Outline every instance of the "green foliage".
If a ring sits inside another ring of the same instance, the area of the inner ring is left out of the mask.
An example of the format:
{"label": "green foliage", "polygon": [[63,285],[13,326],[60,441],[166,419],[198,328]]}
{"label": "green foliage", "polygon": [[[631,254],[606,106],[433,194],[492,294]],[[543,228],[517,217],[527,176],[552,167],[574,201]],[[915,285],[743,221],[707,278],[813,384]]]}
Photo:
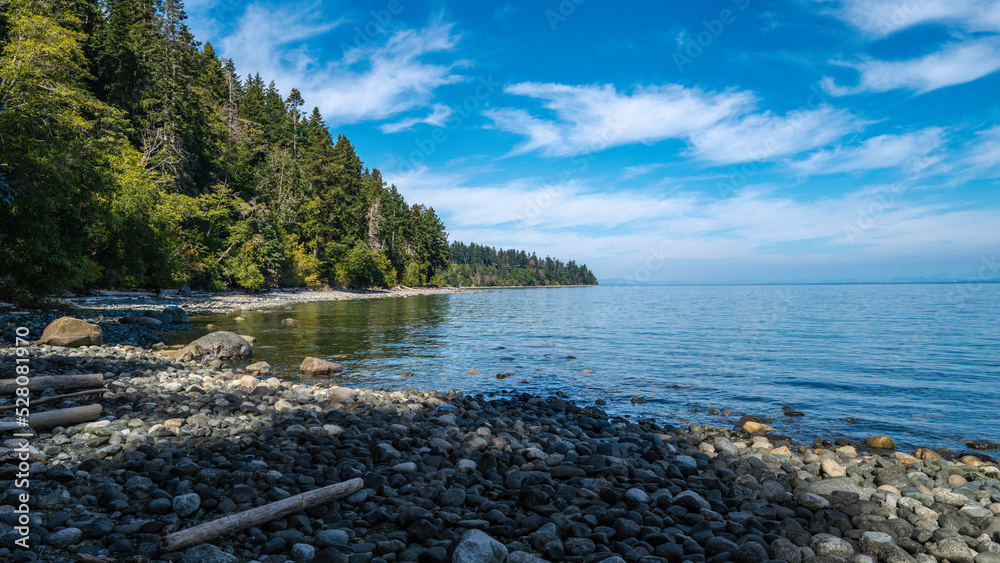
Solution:
{"label": "green foliage", "polygon": [[565,264],[549,257],[540,260],[536,255],[512,249],[497,249],[480,245],[455,242],[451,244],[451,266],[444,274],[444,279],[448,285],[461,286],[525,286],[548,285],[597,285],[596,277],[583,265],[578,265],[572,260]]}
{"label": "green foliage", "polygon": [[394,284],[395,278],[395,273],[388,258],[382,253],[373,251],[364,243],[359,241],[347,254],[344,260],[336,266],[338,283],[343,286],[358,288],[367,288],[376,287],[387,288]]}
{"label": "green foliage", "polygon": [[432,208],[408,205],[394,186],[386,186],[378,170],[366,168],[346,136],[331,134],[317,108],[303,113],[304,99],[297,89],[285,96],[258,75],[239,77],[231,60],[219,59],[210,43],[201,49],[185,25],[186,15],[179,0],[105,0],[67,3],[60,0],[0,0],[0,292],[25,296],[32,291],[44,295],[92,287],[193,286],[219,290],[234,286],[253,289],[283,285],[323,286],[334,282],[353,287],[421,286],[448,268],[447,233]]}

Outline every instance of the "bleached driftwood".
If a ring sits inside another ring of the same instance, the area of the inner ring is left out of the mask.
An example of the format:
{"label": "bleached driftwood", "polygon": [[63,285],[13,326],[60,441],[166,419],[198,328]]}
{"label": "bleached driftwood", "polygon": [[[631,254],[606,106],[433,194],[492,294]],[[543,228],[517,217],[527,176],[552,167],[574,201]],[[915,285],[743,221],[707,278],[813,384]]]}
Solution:
{"label": "bleached driftwood", "polygon": [[360,477],[307,492],[192,527],[166,536],[160,543],[160,552],[174,552],[193,546],[211,542],[216,538],[282,518],[288,515],[349,495],[363,487],[364,481]]}

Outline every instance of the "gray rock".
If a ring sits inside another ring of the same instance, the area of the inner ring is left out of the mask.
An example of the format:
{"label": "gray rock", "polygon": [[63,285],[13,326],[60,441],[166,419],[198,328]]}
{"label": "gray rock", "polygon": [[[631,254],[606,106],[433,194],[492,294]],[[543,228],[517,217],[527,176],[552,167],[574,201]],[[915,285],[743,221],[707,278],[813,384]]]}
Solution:
{"label": "gray rock", "polygon": [[973,563],[977,554],[966,543],[963,539],[954,537],[946,538],[927,545],[928,552],[939,559],[947,559],[954,563]]}
{"label": "gray rock", "polygon": [[522,551],[515,551],[510,553],[506,563],[547,563],[546,561],[535,556]]}
{"label": "gray rock", "polygon": [[248,358],[252,356],[252,346],[243,338],[231,332],[217,331],[199,338],[182,349],[177,357],[182,361],[202,361]]}
{"label": "gray rock", "polygon": [[469,530],[463,534],[453,554],[452,563],[503,563],[507,561],[508,555],[506,547],[480,530]]}
{"label": "gray rock", "polygon": [[766,549],[758,543],[753,541],[747,541],[739,546],[735,553],[732,554],[733,560],[737,563],[765,563],[768,559],[768,554]]}
{"label": "gray rock", "polygon": [[181,559],[181,563],[234,563],[238,561],[237,557],[224,551],[216,546],[205,544],[204,544],[187,549],[184,553]]}
{"label": "gray rock", "polygon": [[64,548],[79,542],[83,536],[83,532],[79,528],[71,527],[49,534],[44,541],[48,545],[60,549]]}
{"label": "gray rock", "polygon": [[713,444],[717,452],[727,454],[733,456],[738,456],[739,452],[739,448],[730,440],[724,437],[719,437],[714,440]]}
{"label": "gray rock", "polygon": [[298,543],[293,545],[289,553],[292,560],[296,563],[312,563],[312,562],[316,555],[316,549],[311,545],[303,543]]}
{"label": "gray rock", "polygon": [[855,549],[848,541],[829,534],[818,534],[812,537],[809,547],[819,556],[829,556],[840,557],[845,559],[850,557],[855,554]]}
{"label": "gray rock", "polygon": [[163,312],[171,317],[171,322],[181,324],[189,322],[188,316],[184,310],[177,306],[168,306],[163,309]]}
{"label": "gray rock", "polygon": [[866,500],[870,496],[860,487],[847,477],[838,477],[836,478],[828,478],[797,487],[794,493],[796,497],[805,493],[810,493],[818,495],[829,495],[836,491],[841,491],[857,493]]}
{"label": "gray rock", "polygon": [[650,501],[650,497],[643,489],[637,488],[633,488],[626,491],[624,496],[626,500],[635,505],[642,504],[648,504]]}
{"label": "gray rock", "polygon": [[155,318],[143,316],[136,319],[135,324],[143,326],[161,326],[163,323],[159,320]]}
{"label": "gray rock", "polygon": [[143,316],[148,318],[152,318],[157,320],[165,324],[174,322],[173,319],[173,315],[169,313],[149,310],[144,312]]}
{"label": "gray rock", "polygon": [[873,555],[877,555],[882,546],[888,544],[896,544],[890,535],[885,533],[868,531],[863,534],[859,541],[861,551],[866,554]]}
{"label": "gray rock", "polygon": [[686,490],[677,495],[674,499],[674,504],[681,506],[691,511],[695,511],[696,512],[702,509],[711,509],[711,504],[700,495],[694,491]]}
{"label": "gray rock", "polygon": [[777,560],[784,561],[788,563],[801,563],[802,554],[797,546],[787,539],[783,538],[779,538],[771,543],[768,549],[768,554],[772,559]]}
{"label": "gray rock", "polygon": [[172,503],[173,510],[179,517],[187,517],[195,513],[200,507],[202,501],[200,496],[196,493],[188,493],[173,498]]}
{"label": "gray rock", "polygon": [[892,543],[882,544],[878,553],[878,559],[880,563],[915,563],[914,558],[900,547]]}
{"label": "gray rock", "polygon": [[830,503],[824,498],[812,493],[806,493],[801,495],[798,499],[799,504],[812,511],[817,511],[829,507]]}
{"label": "gray rock", "polygon": [[318,532],[314,535],[313,541],[317,546],[322,548],[331,547],[337,545],[347,545],[350,537],[347,531],[338,529],[334,529],[332,530],[325,530]]}

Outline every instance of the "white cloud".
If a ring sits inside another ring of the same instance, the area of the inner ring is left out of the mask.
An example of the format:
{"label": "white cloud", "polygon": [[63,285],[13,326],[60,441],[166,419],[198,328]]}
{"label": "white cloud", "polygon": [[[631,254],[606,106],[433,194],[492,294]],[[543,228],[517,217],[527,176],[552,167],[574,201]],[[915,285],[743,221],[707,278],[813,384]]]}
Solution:
{"label": "white cloud", "polygon": [[995,178],[1000,176],[1000,125],[992,128],[976,132],[975,137],[958,159],[962,176],[968,179]]}
{"label": "white cloud", "polygon": [[870,36],[880,35],[884,37],[907,28],[923,24],[936,23],[955,25],[968,31],[1000,31],[1000,4],[993,0],[844,0],[835,14]]}
{"label": "white cloud", "polygon": [[450,24],[434,22],[423,28],[398,30],[381,43],[351,47],[340,58],[327,62],[307,44],[339,25],[341,20],[317,24],[306,23],[305,14],[286,10],[273,10],[254,4],[247,8],[234,32],[220,40],[218,45],[225,56],[233,57],[242,73],[259,72],[265,80],[273,79],[284,92],[295,86],[302,92],[307,104],[319,106],[328,124],[333,125],[383,119],[420,107],[426,107],[438,87],[464,80],[452,70],[466,63],[458,60],[445,65],[427,62],[425,57],[454,51],[459,41]]}
{"label": "white cloud", "polygon": [[917,172],[941,160],[943,156],[934,154],[944,143],[944,128],[932,127],[917,132],[899,135],[882,135],[869,138],[858,145],[818,151],[801,160],[788,162],[789,168],[800,174],[829,174],[901,167],[907,172]]}
{"label": "white cloud", "polygon": [[793,111],[784,116],[775,115],[769,112],[747,115],[736,119],[724,121],[707,128],[690,138],[692,155],[717,164],[727,164],[758,161],[773,161],[785,156],[792,155],[824,146],[865,125],[847,110],[836,110],[828,106],[823,106],[817,109]]}
{"label": "white cloud", "polygon": [[504,88],[506,93],[543,100],[543,106],[556,114],[557,121],[533,117],[526,110],[505,108],[484,111],[499,129],[524,136],[526,140],[512,150],[515,155],[540,150],[547,156],[560,156],[593,152],[616,146],[637,143],[651,143],[665,139],[687,137],[723,119],[744,112],[753,102],[753,96],[745,92],[712,93],[676,85],[638,87],[630,94],[620,93],[611,85],[572,86],[548,83],[519,83]]}
{"label": "white cloud", "polygon": [[587,263],[601,277],[627,277],[643,266],[654,251],[667,257],[658,279],[688,279],[687,273],[673,268],[673,264],[712,264],[721,270],[714,278],[720,280],[766,274],[777,264],[789,275],[807,276],[810,270],[842,264],[872,264],[912,258],[922,262],[968,257],[970,261],[1000,244],[995,209],[970,209],[964,203],[944,204],[916,189],[900,192],[893,186],[874,186],[839,195],[805,200],[760,186],[745,188],[732,197],[721,199],[693,191],[670,190],[669,195],[648,188],[597,192],[587,181],[551,185],[530,177],[498,184],[480,183],[456,173],[439,174],[425,168],[399,175],[387,174],[385,178],[399,186],[409,201],[433,201],[455,240],[522,249]]}
{"label": "white cloud", "polygon": [[431,113],[424,117],[413,117],[404,119],[394,123],[384,124],[379,127],[385,133],[394,133],[410,129],[415,125],[421,123],[428,124],[437,127],[445,127],[447,120],[453,113],[452,108],[442,104],[433,104]]}
{"label": "white cloud", "polygon": [[898,89],[912,90],[920,94],[941,88],[973,81],[1000,69],[1000,38],[993,36],[985,38],[947,45],[937,52],[913,59],[898,61],[885,61],[869,58],[856,62],[839,63],[857,70],[860,74],[860,83],[854,87],[838,86],[832,78],[826,77],[822,82],[824,89],[832,95],[841,96],[867,92],[883,92]]}
{"label": "white cloud", "polygon": [[755,97],[749,92],[729,91],[717,93],[675,85],[638,88],[631,94],[620,93],[612,86],[575,86],[556,84],[521,83],[506,87],[504,92],[544,100],[543,106],[555,113],[555,119],[545,119],[533,116],[523,109],[503,108],[484,111],[496,128],[526,137],[524,141],[513,149],[512,154],[521,154],[536,150],[547,156],[561,156],[596,152],[615,146],[638,143],[651,143],[671,138],[687,140],[691,146],[690,154],[710,162],[722,164],[760,160],[770,160],[823,146],[864,125],[849,112],[824,106],[811,110],[793,111],[784,116],[769,113],[748,113],[754,107]]}

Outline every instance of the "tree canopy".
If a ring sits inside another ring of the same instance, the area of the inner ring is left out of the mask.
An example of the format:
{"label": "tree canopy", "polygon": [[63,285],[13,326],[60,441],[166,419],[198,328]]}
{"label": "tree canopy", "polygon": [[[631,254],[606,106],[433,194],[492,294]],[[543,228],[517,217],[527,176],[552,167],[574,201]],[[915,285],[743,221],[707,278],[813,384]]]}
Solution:
{"label": "tree canopy", "polygon": [[597,285],[596,277],[587,269],[586,265],[578,265],[572,260],[565,263],[547,256],[543,260],[534,253],[529,254],[523,250],[499,249],[470,243],[452,242],[451,247],[451,265],[444,276],[445,282],[454,286],[528,286],[551,285]]}
{"label": "tree canopy", "polygon": [[442,284],[450,253],[445,227],[431,207],[407,204],[394,185],[385,185],[379,170],[366,168],[347,137],[330,133],[318,108],[304,111],[305,101],[297,88],[284,95],[258,74],[239,76],[232,60],[219,58],[210,44],[200,45],[188,30],[181,0],[7,0],[0,2],[0,294],[6,298],[96,287],[151,287],[260,288],[282,285],[337,285],[355,287]]}

